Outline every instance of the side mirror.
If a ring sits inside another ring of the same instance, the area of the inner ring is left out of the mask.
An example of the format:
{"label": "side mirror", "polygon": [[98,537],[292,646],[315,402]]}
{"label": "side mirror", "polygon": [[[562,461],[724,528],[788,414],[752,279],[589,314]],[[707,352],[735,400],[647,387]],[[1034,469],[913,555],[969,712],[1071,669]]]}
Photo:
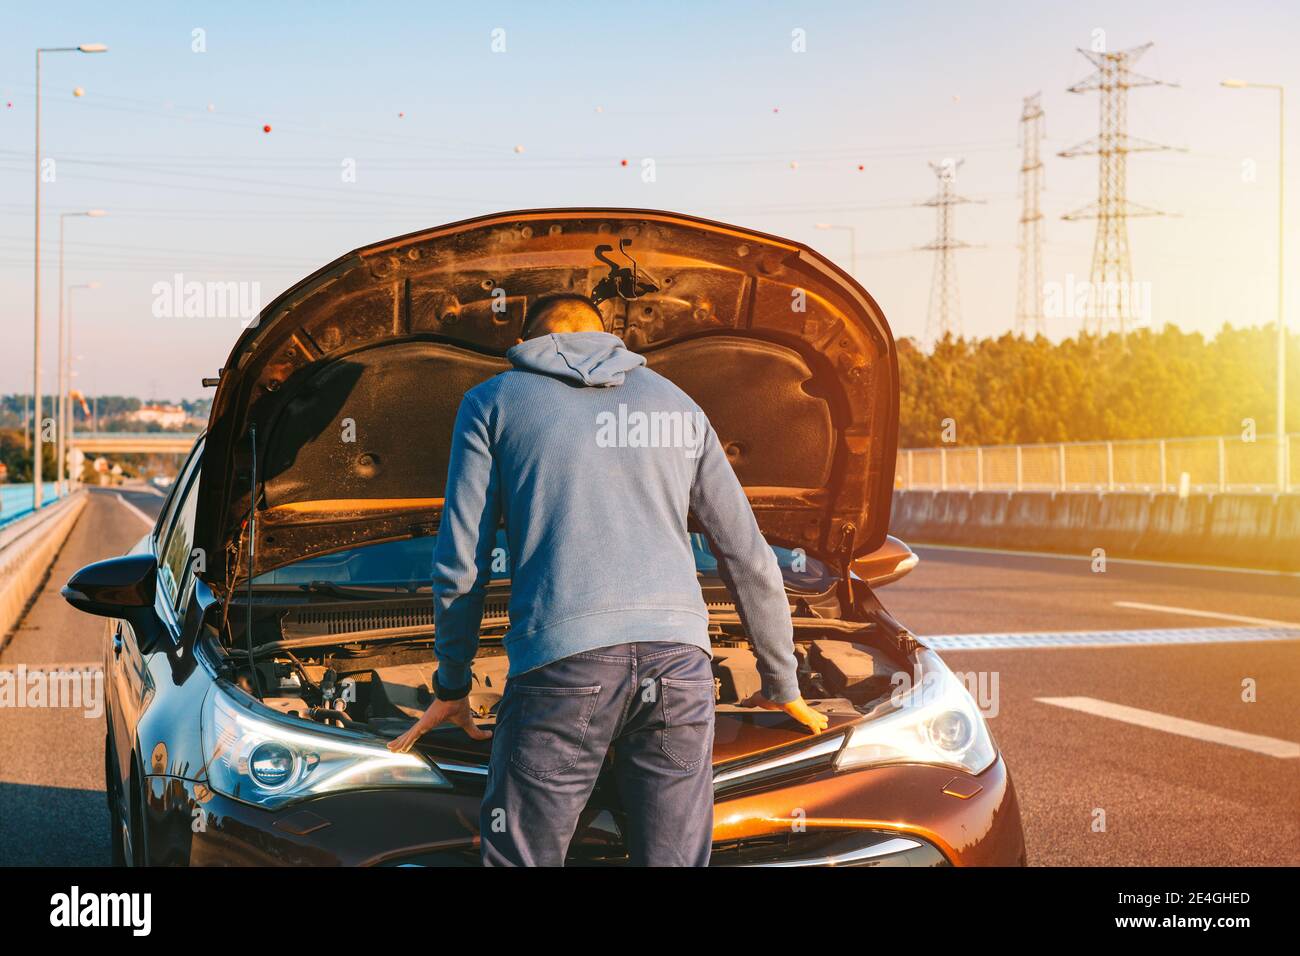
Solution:
{"label": "side mirror", "polygon": [[75,573],[61,590],[63,598],[76,609],[93,615],[130,619],[143,610],[152,611],[155,600],[158,565],[154,554],[136,554],[106,560],[87,565]]}
{"label": "side mirror", "polygon": [[851,565],[851,570],[859,579],[867,581],[874,590],[898,580],[912,570],[919,563],[919,558],[906,543],[892,535],[888,535],[884,544],[877,550],[854,560]]}

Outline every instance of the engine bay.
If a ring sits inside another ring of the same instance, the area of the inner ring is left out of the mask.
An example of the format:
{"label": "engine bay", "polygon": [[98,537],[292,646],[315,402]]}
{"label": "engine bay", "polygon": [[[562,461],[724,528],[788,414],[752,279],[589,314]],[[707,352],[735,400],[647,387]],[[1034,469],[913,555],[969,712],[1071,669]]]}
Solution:
{"label": "engine bay", "polygon": [[[435,671],[431,602],[384,602],[360,602],[303,603],[280,609],[257,608],[256,675],[251,672],[234,634],[228,648],[235,656],[234,681],[269,707],[287,715],[393,737],[405,731],[431,703]],[[909,667],[904,657],[876,633],[876,625],[795,617],[799,690],[812,707],[841,721],[862,716],[892,691],[894,674]],[[728,622],[711,624],[712,662],[717,714],[754,715],[758,709],[744,703],[762,687],[755,656],[738,621]],[[469,705],[482,722],[494,722],[507,682],[508,660],[500,640],[504,625],[494,623],[493,608],[486,609],[484,633],[474,665]]]}

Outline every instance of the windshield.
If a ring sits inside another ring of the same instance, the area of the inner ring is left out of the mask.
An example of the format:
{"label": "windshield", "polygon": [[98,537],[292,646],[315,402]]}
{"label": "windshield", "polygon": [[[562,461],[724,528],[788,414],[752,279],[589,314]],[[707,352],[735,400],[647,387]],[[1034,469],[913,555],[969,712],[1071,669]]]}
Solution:
{"label": "windshield", "polygon": [[[291,565],[261,574],[254,578],[254,585],[305,585],[317,582],[356,587],[397,587],[415,589],[428,586],[436,535],[373,544],[324,555],[310,557]],[[800,551],[772,546],[787,586],[802,591],[822,593],[833,585],[836,578],[823,562]],[[690,534],[697,574],[717,577],[717,563],[703,534]],[[493,554],[492,581],[509,580],[510,563],[504,530],[499,530]]]}

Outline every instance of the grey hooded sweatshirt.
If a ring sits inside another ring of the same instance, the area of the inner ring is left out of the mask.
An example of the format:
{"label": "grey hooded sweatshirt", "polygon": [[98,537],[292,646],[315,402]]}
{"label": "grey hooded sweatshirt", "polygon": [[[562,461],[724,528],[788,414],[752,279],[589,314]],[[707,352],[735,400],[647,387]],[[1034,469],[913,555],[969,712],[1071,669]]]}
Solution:
{"label": "grey hooded sweatshirt", "polygon": [[506,352],[512,367],[465,393],[454,426],[444,511],[435,547],[432,581],[436,619],[437,693],[447,699],[468,693],[498,524],[504,518],[511,571],[510,626],[504,640],[511,677],[577,653],[624,642],[655,641],[691,644],[709,652],[708,621],[686,526],[689,510],[710,541],[721,575],[734,594],[757,658],[764,696],[782,704],[798,697],[791,617],[782,576],[726,455],[702,411],[680,388],[651,370],[615,336],[604,332],[556,333],[524,341]]}

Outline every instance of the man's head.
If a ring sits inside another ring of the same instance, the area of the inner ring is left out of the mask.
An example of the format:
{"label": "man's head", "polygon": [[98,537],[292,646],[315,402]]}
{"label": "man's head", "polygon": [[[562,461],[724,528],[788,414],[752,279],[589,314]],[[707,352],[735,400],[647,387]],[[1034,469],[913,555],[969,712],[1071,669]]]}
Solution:
{"label": "man's head", "polygon": [[519,341],[556,333],[596,331],[605,331],[603,319],[597,307],[586,297],[576,293],[557,293],[541,296],[529,304]]}

